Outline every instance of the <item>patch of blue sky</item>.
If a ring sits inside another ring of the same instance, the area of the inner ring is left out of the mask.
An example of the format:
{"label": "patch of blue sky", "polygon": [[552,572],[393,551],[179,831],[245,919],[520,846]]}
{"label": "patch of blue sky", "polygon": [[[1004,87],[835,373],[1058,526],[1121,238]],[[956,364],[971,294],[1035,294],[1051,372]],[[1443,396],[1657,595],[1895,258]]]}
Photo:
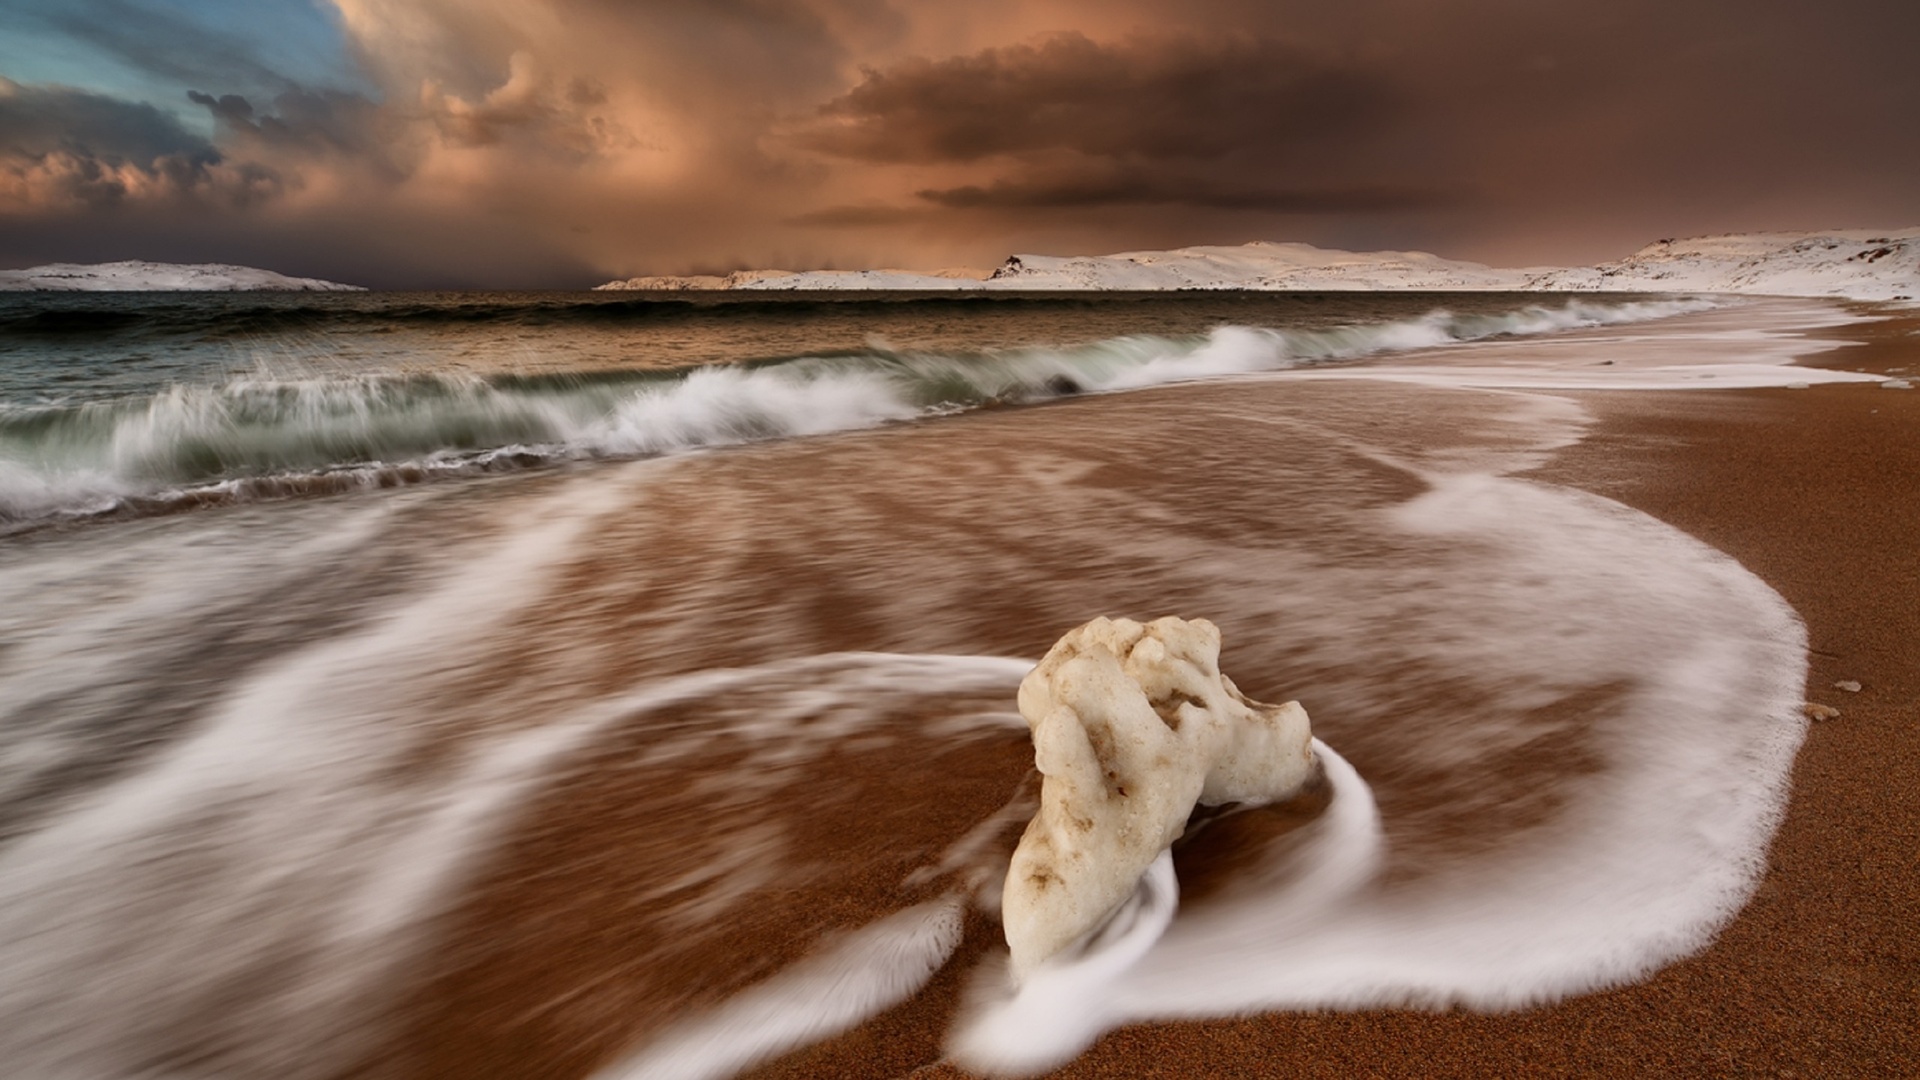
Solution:
{"label": "patch of blue sky", "polygon": [[0,6],[0,74],[21,83],[52,83],[152,105],[174,115],[192,129],[210,133],[211,117],[186,99],[188,91],[246,96],[258,106],[268,106],[274,96],[294,87],[339,90],[375,96],[377,91],[355,64],[336,9],[324,0],[8,0]]}

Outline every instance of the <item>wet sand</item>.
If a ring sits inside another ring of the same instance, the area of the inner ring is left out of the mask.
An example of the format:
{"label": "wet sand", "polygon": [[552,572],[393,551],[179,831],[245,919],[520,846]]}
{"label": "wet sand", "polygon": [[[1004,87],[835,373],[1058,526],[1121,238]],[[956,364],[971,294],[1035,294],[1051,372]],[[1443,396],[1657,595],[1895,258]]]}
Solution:
{"label": "wet sand", "polygon": [[[1263,1016],[1239,1021],[1141,1026],[1109,1034],[1060,1077],[1297,1076],[1349,1077],[1690,1076],[1911,1077],[1920,1069],[1920,761],[1920,393],[1862,385],[1795,390],[1580,396],[1603,417],[1601,427],[1534,476],[1607,495],[1670,522],[1733,556],[1781,592],[1809,624],[1812,653],[1807,699],[1839,708],[1841,716],[1815,724],[1796,763],[1792,800],[1754,901],[1708,950],[1636,985],[1514,1015],[1398,1012]],[[1920,369],[1920,318],[1853,330],[1867,345],[1810,361],[1861,370]],[[1832,688],[1841,679],[1860,682],[1858,693]],[[938,1066],[916,1075],[962,1075]]]}
{"label": "wet sand", "polygon": [[[1002,410],[923,429],[827,438],[806,446],[752,447],[683,462],[629,496],[645,510],[607,520],[545,595],[433,705],[434,726],[474,728],[475,716],[554,715],[563,701],[715,669],[763,669],[792,655],[860,651],[1039,656],[1060,629],[1104,612],[1206,612],[1227,624],[1229,661],[1247,692],[1271,701],[1308,680],[1364,701],[1380,670],[1337,643],[1280,657],[1263,654],[1262,640],[1309,642],[1310,614],[1244,610],[1266,545],[1325,542],[1345,564],[1422,565],[1428,554],[1357,531],[1353,522],[1419,491],[1417,482],[1263,414],[1234,416],[1239,390],[1226,385],[1110,397],[1099,410]],[[708,735],[718,725],[786,708],[782,694],[826,688],[837,712],[872,693],[823,669],[791,682],[774,678],[633,712],[589,753],[557,770],[439,927],[389,1015],[400,1027],[352,1076],[586,1076],[690,1014],[715,1006],[830,939],[942,892],[973,868],[902,884],[1010,800],[1030,800],[1031,747],[1019,718],[955,731],[963,713],[1010,712],[1014,678],[979,697],[945,695],[942,715],[890,706],[839,749],[797,727],[794,745]],[[938,1058],[962,982],[999,939],[998,926],[972,912],[959,954],[922,994],[858,1030],[773,1066],[796,1075],[901,1075]],[[1527,776],[1499,786],[1465,774],[1429,776],[1419,795],[1394,802],[1410,874],[1421,850],[1454,851],[1499,824],[1551,812],[1554,787]],[[1398,452],[1502,443],[1492,431],[1511,407],[1477,392],[1433,391],[1456,408],[1408,412],[1390,441]],[[1340,428],[1365,428],[1409,396],[1397,387],[1333,383],[1288,388],[1294,410]],[[1424,704],[1438,716],[1472,717],[1481,698],[1431,672]],[[1373,737],[1374,767],[1421,755],[1408,738]],[[1583,697],[1539,709],[1533,721],[1549,732],[1573,727],[1562,713],[1598,704]],[[1029,809],[974,860],[1002,867]],[[1527,738],[1520,749],[1554,746],[1562,771],[1583,761],[1579,745]],[[1220,492],[1266,487],[1264,499],[1222,503]],[[1091,442],[1079,416],[1126,439]],[[1194,439],[1193,415],[1216,418],[1207,440]],[[1265,475],[1276,460],[1297,465],[1284,483]],[[1203,866],[1181,867],[1196,900]],[[1510,436],[1517,449],[1536,436],[1523,423]],[[1235,566],[1214,552],[1240,542]],[[688,742],[662,757],[662,739]]]}
{"label": "wet sand", "polygon": [[[96,1027],[122,1025],[143,1074],[647,1080],[653,1052],[752,1062],[795,1041],[756,1042],[772,1024],[866,1022],[759,1066],[762,1077],[957,1076],[941,1059],[959,1005],[999,964],[996,883],[1034,799],[1030,743],[1010,704],[1019,676],[1062,631],[1099,614],[1207,616],[1223,628],[1222,668],[1256,700],[1301,699],[1321,736],[1368,778],[1389,839],[1366,899],[1383,918],[1311,923],[1344,961],[1385,949],[1429,1000],[1532,1001],[1642,971],[1695,945],[1745,893],[1739,872],[1794,740],[1799,627],[1750,575],[1659,523],[1556,485],[1588,488],[1690,531],[1772,582],[1813,624],[1815,687],[1858,678],[1861,693],[1812,692],[1844,712],[1814,729],[1771,874],[1717,945],[1637,986],[1514,1015],[1380,1011],[1142,1025],[1110,1032],[1061,1075],[1129,1076],[1899,1075],[1914,1055],[1912,681],[1915,394],[1866,386],[1766,392],[1618,392],[1521,394],[1319,376],[1194,384],[596,469],[479,503],[507,538],[448,550],[460,566],[400,611],[259,680],[297,754],[274,754],[238,837],[195,817],[131,819],[132,839],[176,860],[67,859],[56,832],[36,834],[32,923],[73,937],[27,954],[57,1007],[25,1014],[40,1045],[85,1049]],[[1320,808],[1314,795],[1210,823],[1176,851],[1184,925],[1132,975],[1158,998],[1124,1016],[1183,1015],[1208,1003],[1355,1000],[1264,981],[1306,953],[1260,943],[1296,867],[1281,857]],[[1659,334],[1605,331],[1516,346],[1525,361],[1597,366],[1746,340],[1740,312],[1717,312]],[[246,869],[276,833],[334,843],[307,892],[259,893]],[[434,552],[465,501],[458,490],[359,545]],[[259,944],[193,946],[168,911],[243,911],[256,902]],[[226,724],[266,747],[258,713],[236,708],[187,747],[230,753]],[[241,877],[152,877],[224,842]],[[876,925],[908,927],[877,964],[832,959]],[[1903,323],[1840,362],[1907,365]],[[365,896],[343,946],[320,930],[335,895]],[[93,970],[114,972],[109,1024],[65,1003],[101,989]],[[1402,931],[1443,926],[1437,952]],[[1454,356],[1512,358],[1500,343]],[[334,883],[364,870],[371,893]],[[1542,931],[1561,916],[1584,937]]]}
{"label": "wet sand", "polygon": [[[1208,616],[1224,628],[1223,669],[1259,700],[1302,699],[1322,735],[1371,783],[1391,838],[1376,892],[1414,915],[1294,940],[1447,968],[1433,1000],[1536,1000],[1598,982],[1537,980],[1507,998],[1472,997],[1472,978],[1514,981],[1493,955],[1514,941],[1555,942],[1511,960],[1594,963],[1578,941],[1539,935],[1541,913],[1600,929],[1586,941],[1639,950],[1620,978],[1694,948],[1746,893],[1738,867],[1769,820],[1767,786],[1797,759],[1791,808],[1757,896],[1711,947],[1630,987],[1508,1015],[1374,1011],[1141,1025],[1109,1033],[1063,1076],[1913,1075],[1916,1057],[1915,720],[1917,393],[1854,385],[1805,390],[1504,393],[1392,381],[1391,372],[1202,383],[604,467],[340,507],[280,508],[277,531],[236,510],[232,561],[196,577],[204,537],[180,517],[50,547],[92,575],[106,546],[133,542],[122,577],[215,596],[148,628],[151,680],[110,684],[136,712],[147,685],[182,695],[174,652],[247,664],[318,634],[329,643],[247,676],[247,696],[150,771],[167,784],[257,747],[225,817],[189,798],[113,817],[106,835],[152,855],[128,863],[74,814],[33,835],[6,911],[34,999],[7,1036],[56,1060],[120,1063],[25,1072],[315,1077],[654,1077],[632,1060],[771,990],[779,1020],[820,1015],[821,986],[790,978],[877,922],[921,919],[919,979],[958,937],[958,951],[927,986],[841,1035],[761,1065],[764,1076],[956,1076],[940,1059],[961,996],[998,962],[992,883],[1033,803],[1032,753],[1011,696],[1028,664],[1063,630],[1100,614]],[[1312,799],[1216,821],[1177,852],[1187,929],[1293,873],[1279,853],[1318,809]],[[1811,317],[1779,309],[1700,313],[1658,332],[1600,330],[1461,350],[1453,356],[1549,365],[1556,380],[1649,359],[1748,348],[1757,320]],[[1159,998],[1124,1015],[1184,1016],[1194,1003],[1356,999],[1212,993],[1221,971],[1285,972],[1300,952],[1249,952],[1269,923],[1263,910],[1200,967],[1152,967],[1182,953],[1171,936],[1135,973]],[[1827,359],[1841,367],[1920,368],[1918,318],[1820,333],[1872,341]],[[1690,532],[1770,582],[1811,624],[1811,697],[1843,713],[1815,726],[1797,760],[1799,625],[1753,576],[1659,522]],[[340,541],[248,554],[339,510]],[[1441,926],[1452,952],[1404,954],[1394,926]],[[709,1030],[756,1053],[766,1015]],[[1722,878],[1731,890],[1676,922],[1670,905]],[[313,582],[314,597],[230,570],[251,565]],[[1724,760],[1769,763],[1720,785]],[[1685,767],[1644,771],[1641,750]]]}
{"label": "wet sand", "polygon": [[[1500,395],[1332,380],[1291,385],[1247,408],[1234,385],[1153,391],[1103,401],[1097,411],[1007,410],[895,436],[855,435],[694,459],[633,489],[642,512],[607,520],[510,638],[440,705],[451,714],[550,714],[553,701],[720,667],[758,670],[796,651],[1039,655],[1057,630],[1098,613],[1226,612],[1227,669],[1257,698],[1331,700],[1386,716],[1417,707],[1442,731],[1470,726],[1497,684],[1469,685],[1325,635],[1329,624],[1239,603],[1263,578],[1209,554],[1217,547],[1258,563],[1264,542],[1333,553],[1296,586],[1350,568],[1425,567],[1399,589],[1397,620],[1416,619],[1448,577],[1449,555],[1349,527],[1418,490],[1405,474],[1346,455],[1350,439],[1445,470],[1462,452],[1548,462],[1528,475],[1612,497],[1693,534],[1762,576],[1808,620],[1815,652],[1808,697],[1843,710],[1814,728],[1798,761],[1790,810],[1758,895],[1712,947],[1640,984],[1521,1013],[1370,1011],[1142,1025],[1113,1031],[1060,1073],[1067,1077],[1661,1075],[1909,1076],[1920,1055],[1920,951],[1909,935],[1920,907],[1915,641],[1920,601],[1914,558],[1920,393],[1862,385],[1801,390],[1574,393],[1600,421],[1579,445],[1540,455],[1537,430]],[[1028,783],[1024,735],[988,725],[954,742],[904,699],[839,746],[702,735],[721,717],[797,708],[777,677],[635,713],[618,735],[559,772],[446,917],[387,1016],[396,1029],[355,1076],[587,1076],[846,932],[950,890],[953,877],[916,880],[908,871],[948,850]],[[1607,711],[1606,685],[1522,721],[1496,773],[1435,774],[1381,789],[1402,877],[1555,810],[1560,781],[1585,769],[1582,710]],[[999,928],[974,910],[958,953],[923,991],[843,1035],[773,1060],[748,1075],[794,1077],[960,1076],[939,1059],[957,1006]],[[1332,741],[1375,781],[1425,768],[1411,731],[1375,737],[1351,715]],[[1907,321],[1846,331],[1879,343],[1835,358],[1844,367],[1918,365]],[[766,772],[771,787],[738,784],[798,745],[813,757]],[[693,741],[662,758],[659,738],[684,727]],[[1373,701],[1386,669],[1404,697]],[[1130,541],[1086,546],[1091,526]],[[834,695],[864,699],[857,673]],[[1004,708],[989,688],[968,709]],[[1837,679],[1859,680],[1859,694],[1827,689]]]}
{"label": "wet sand", "polygon": [[[1863,384],[1806,389],[1658,394],[1578,394],[1602,420],[1583,442],[1529,475],[1603,494],[1667,521],[1731,555],[1779,591],[1808,623],[1812,651],[1807,699],[1839,709],[1839,717],[1815,723],[1797,759],[1789,808],[1754,900],[1709,948],[1642,983],[1513,1014],[1399,1011],[1264,1015],[1237,1020],[1141,1025],[1110,1032],[1057,1077],[1330,1077],[1665,1076],[1910,1077],[1920,1074],[1920,784],[1920,393]],[[949,974],[914,1001],[841,1040],[793,1054],[755,1076],[893,1075],[952,1078],[968,1075],[922,1054],[937,1054],[938,1026],[954,991]],[[1920,316],[1839,330],[1860,344],[1803,363],[1909,375],[1920,371]],[[1844,679],[1862,684],[1858,693],[1833,687]]]}
{"label": "wet sand", "polygon": [[[1390,645],[1524,613],[1495,606],[1464,617],[1452,607],[1483,586],[1537,608],[1549,587],[1436,539],[1378,532],[1375,515],[1422,490],[1407,468],[1509,471],[1613,498],[1691,533],[1765,579],[1805,617],[1814,649],[1809,697],[1843,713],[1815,726],[1797,760],[1791,804],[1758,895],[1711,947],[1639,984],[1517,1013],[1369,1011],[1141,1025],[1112,1031],[1058,1074],[1067,1077],[1909,1075],[1920,1058],[1920,909],[1916,639],[1920,393],[1855,384],[1802,390],[1500,394],[1333,379],[1170,388],[1051,408],[991,410],[948,423],[692,457],[666,469],[631,468],[604,516],[503,634],[484,638],[415,709],[423,731],[481,733],[682,678],[690,689],[627,708],[550,771],[382,1002],[373,1048],[340,1076],[589,1077],[875,920],[972,889],[1004,861],[1031,797],[1030,752],[1005,686],[987,677],[928,713],[924,676],[826,654],[1037,656],[1058,632],[1096,614],[1208,614],[1227,631],[1223,667],[1256,699],[1340,702],[1315,722],[1373,783],[1395,832],[1385,888],[1401,888],[1557,814],[1560,795],[1604,757],[1592,744],[1621,687],[1598,680],[1541,705],[1517,706],[1497,671],[1469,672]],[[991,916],[972,909],[957,953],[923,990],[846,1033],[767,1062],[747,1075],[770,1077],[962,1076],[940,1059],[958,1004],[1000,937]],[[1205,878],[1305,820],[1279,812],[1203,833],[1180,864],[1188,904],[1207,904]],[[1876,342],[1831,358],[1847,368],[1920,366],[1912,319],[1837,331]],[[1447,733],[1471,730],[1506,700],[1477,766],[1430,766]],[[1561,448],[1568,409],[1554,398],[1578,398],[1599,421],[1577,445]],[[1339,622],[1357,590],[1393,596],[1374,624]],[[1629,591],[1657,568],[1617,567]],[[1428,724],[1368,726],[1416,709]],[[446,756],[429,737],[413,768]]]}

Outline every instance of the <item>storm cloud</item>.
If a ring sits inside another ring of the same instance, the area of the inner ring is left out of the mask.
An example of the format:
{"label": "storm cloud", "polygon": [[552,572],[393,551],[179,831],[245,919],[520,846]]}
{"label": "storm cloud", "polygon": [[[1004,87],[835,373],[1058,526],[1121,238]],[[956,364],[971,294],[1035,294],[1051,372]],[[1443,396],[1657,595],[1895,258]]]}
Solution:
{"label": "storm cloud", "polygon": [[968,162],[995,155],[1021,155],[1066,150],[1090,156],[1155,160],[1216,158],[1254,147],[1276,154],[1300,143],[1349,138],[1373,131],[1393,115],[1401,91],[1386,74],[1311,54],[1281,41],[1256,38],[1135,37],[1106,46],[1077,33],[1063,33],[1039,41],[938,61],[915,59],[888,71],[869,70],[859,86],[820,108],[820,124],[799,136],[802,143],[835,156],[879,162]]}
{"label": "storm cloud", "polygon": [[[1303,2],[1189,0],[1178,8],[1137,0],[421,0],[332,0],[322,19],[307,5],[289,33],[221,28],[145,0],[30,0],[22,10],[130,75],[0,84],[0,260],[12,265],[70,257],[235,258],[375,285],[580,285],[612,276],[714,266],[991,265],[1013,251],[1080,253],[1263,239],[1426,250],[1503,262],[1573,262],[1619,255],[1656,236],[1747,229],[1910,224],[1920,202],[1920,69],[1907,54],[1920,35],[1920,9],[1890,0],[1707,0],[1678,7],[1641,0],[1569,7],[1507,0]],[[268,20],[273,4],[232,8]]]}
{"label": "storm cloud", "polygon": [[11,154],[38,155],[61,150],[113,159],[144,161],[174,154],[210,161],[218,156],[210,141],[187,131],[176,119],[149,104],[128,102],[71,88],[25,86],[0,77],[0,148]]}
{"label": "storm cloud", "polygon": [[1233,187],[1202,179],[1170,182],[1149,176],[1102,181],[1055,183],[997,181],[994,185],[922,190],[916,196],[943,207],[986,209],[1055,209],[1120,205],[1154,205],[1179,204],[1224,209],[1314,214],[1402,211],[1434,207],[1457,201],[1464,196],[1439,189],[1372,187],[1305,189]]}
{"label": "storm cloud", "polygon": [[[915,199],[950,210],[1067,211],[1087,208],[1175,206],[1282,214],[1365,214],[1433,207],[1457,199],[1458,192],[1341,174],[1355,147],[1386,140],[1409,110],[1408,92],[1386,71],[1275,39],[1243,35],[1132,37],[1104,45],[1077,33],[1067,33],[936,62],[916,58],[887,71],[867,69],[860,84],[825,105],[792,136],[798,144],[831,157],[889,165],[984,165],[995,174],[989,181],[918,189]],[[861,214],[848,213],[847,224],[866,224]]]}
{"label": "storm cloud", "polygon": [[[175,118],[149,105],[126,102],[69,88],[25,86],[0,78],[0,198],[26,210],[79,206],[109,206],[131,199],[180,196],[241,178],[215,173],[223,158],[211,142],[186,130]],[[244,192],[249,185],[242,179],[237,190]]]}

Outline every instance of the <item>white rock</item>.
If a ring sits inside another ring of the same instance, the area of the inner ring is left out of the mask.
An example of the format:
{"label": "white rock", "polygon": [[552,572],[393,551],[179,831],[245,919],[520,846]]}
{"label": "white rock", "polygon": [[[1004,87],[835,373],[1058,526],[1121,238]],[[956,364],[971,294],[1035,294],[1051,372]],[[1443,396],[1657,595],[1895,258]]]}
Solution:
{"label": "white rock", "polygon": [[1032,731],[1037,769],[1043,774],[1041,805],[1014,853],[1003,893],[1002,914],[1016,980],[1100,926],[1130,893],[1146,868],[1181,835],[1195,804],[1269,803],[1296,794],[1314,772],[1307,713],[1294,701],[1272,707],[1249,701],[1219,670],[1220,634],[1214,623],[1168,617],[1145,625],[1126,619],[1099,618],[1065,635],[1021,684],[1017,702]]}
{"label": "white rock", "polygon": [[1863,689],[1862,684],[1856,680],[1840,680],[1833,683],[1833,687],[1840,690],[1851,693],[1858,693]]}

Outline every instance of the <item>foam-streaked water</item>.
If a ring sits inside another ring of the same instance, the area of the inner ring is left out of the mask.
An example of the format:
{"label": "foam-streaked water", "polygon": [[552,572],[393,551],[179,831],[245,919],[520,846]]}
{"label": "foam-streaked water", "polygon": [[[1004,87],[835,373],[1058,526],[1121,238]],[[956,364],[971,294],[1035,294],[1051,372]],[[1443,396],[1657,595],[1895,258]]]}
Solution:
{"label": "foam-streaked water", "polygon": [[[1213,299],[1177,309],[1150,297],[1089,314],[1061,301],[980,304],[977,323],[948,328],[931,315],[967,301],[929,300],[698,304],[686,301],[418,301],[349,296],[265,309],[215,300],[204,313],[179,300],[145,297],[67,310],[0,313],[0,359],[12,368],[0,386],[0,530],[60,519],[392,486],[582,458],[630,457],[876,426],[996,404],[1331,362],[1413,348],[1646,319],[1705,307],[1696,300],[1534,303],[1480,299],[1463,312],[1426,310],[1401,318],[1352,319],[1408,306],[1378,301],[1341,313]],[[1183,334],[1114,334],[1128,325],[1188,328],[1215,313],[1290,316],[1294,324],[1271,327],[1222,325]],[[280,345],[262,327],[299,325],[336,350]],[[927,339],[919,348],[878,343],[887,328]],[[996,344],[1021,331],[1065,338],[1051,343]],[[497,340],[503,322],[521,334],[517,349]],[[243,355],[248,366],[237,375],[220,369]],[[658,322],[695,323],[662,336]],[[839,347],[800,352],[812,340]],[[688,367],[688,351],[709,361]]]}
{"label": "foam-streaked water", "polygon": [[[924,417],[929,421],[783,442],[766,429],[603,449],[575,430],[537,445],[623,460],[26,532],[0,545],[0,1059],[33,1076],[719,1076],[847,1028],[918,991],[945,963],[970,965],[949,1042],[961,1061],[1012,1071],[1046,1066],[1118,1022],[1253,1010],[1419,1003],[1508,1008],[1637,978],[1707,942],[1751,889],[1801,731],[1804,636],[1795,614],[1750,573],[1672,528],[1607,500],[1517,476],[1585,429],[1578,402],[1521,386],[1685,387],[1715,372],[1780,384],[1821,374],[1766,366],[1808,346],[1786,330],[1841,318],[1821,305],[1771,304],[1644,322],[1651,310],[1476,311],[1495,331],[1415,313],[1365,327],[1269,326],[1195,336],[1102,334],[1106,311],[1047,315],[1081,331],[1023,349],[893,349],[663,376],[630,372],[530,383],[524,398],[625,408],[668,385],[652,434],[699,414],[692,397],[770,379],[864,401],[832,378],[866,379],[889,408],[849,423],[822,399],[778,399],[805,432]],[[991,943],[996,876],[1033,802],[1031,759],[1012,687],[1057,634],[1097,614],[1207,616],[1224,629],[1224,669],[1255,698],[1300,698],[1328,748],[1330,803],[1232,814],[1194,833],[1105,946],[1012,996]],[[959,379],[984,401],[1065,372],[1091,391],[1250,372],[1253,376],[945,416],[925,387]],[[383,371],[328,382],[414,397],[385,416],[431,413],[420,401],[521,393],[520,376]],[[118,426],[162,398],[212,401],[237,391],[217,380],[116,404],[111,394],[48,408]],[[1453,343],[1339,371],[1286,364],[1408,348]],[[343,456],[319,438],[304,465],[259,465],[254,477]],[[636,456],[753,437],[726,453]],[[175,486],[233,481],[225,466]]]}

